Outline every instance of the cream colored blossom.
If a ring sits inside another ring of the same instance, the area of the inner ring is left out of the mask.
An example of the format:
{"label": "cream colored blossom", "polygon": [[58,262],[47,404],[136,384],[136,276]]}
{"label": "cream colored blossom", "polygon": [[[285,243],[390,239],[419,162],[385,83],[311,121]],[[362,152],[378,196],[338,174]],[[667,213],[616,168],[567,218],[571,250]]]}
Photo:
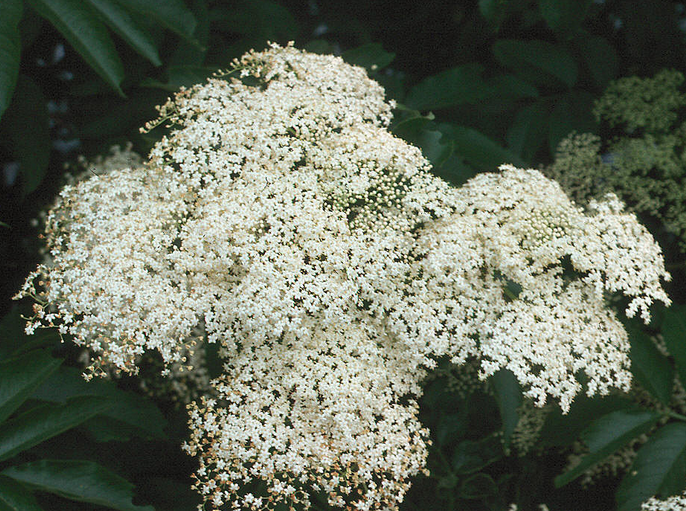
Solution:
{"label": "cream colored blossom", "polygon": [[678,112],[686,103],[686,94],[679,90],[684,80],[682,73],[665,69],[650,78],[626,77],[613,82],[596,104],[595,115],[613,126],[623,128],[624,132],[610,140],[601,140],[597,135],[572,133],[558,145],[555,161],[545,172],[558,181],[569,195],[580,204],[586,204],[592,199],[601,199],[609,193],[617,194],[632,210],[659,219],[666,229],[678,237],[682,250],[686,249],[686,174],[684,170],[684,141],[686,137],[686,124],[679,122]]}
{"label": "cream colored blossom", "polygon": [[[142,353],[157,350],[172,369],[201,342],[218,343],[225,373],[211,383],[212,393],[189,406],[191,435],[185,449],[201,459],[195,483],[209,510],[229,505],[251,509],[274,508],[279,502],[309,505],[311,491],[323,493],[331,505],[359,509],[398,509],[413,476],[424,470],[428,436],[417,419],[417,403],[425,376],[444,356],[456,364],[478,364],[482,379],[503,368],[512,371],[539,407],[553,397],[566,412],[581,388],[577,375],[584,371],[589,396],[630,386],[627,336],[605,298],[621,292],[630,300],[627,313],[649,319],[648,307],[655,300],[669,302],[659,283],[667,277],[658,245],[612,196],[582,211],[568,199],[557,184],[536,171],[504,166],[496,173],[481,174],[457,190],[433,175],[420,151],[387,132],[392,104],[384,100],[383,89],[360,69],[335,58],[275,46],[239,59],[229,81],[217,78],[179,93],[160,109],[160,120],[175,128],[153,148],[145,164],[103,172],[65,188],[48,217],[46,233],[52,257],[29,279],[21,295],[32,295],[42,301],[29,328],[54,324],[92,352],[96,363],[135,373]],[[256,480],[267,485],[262,495],[255,488]]]}
{"label": "cream colored blossom", "polygon": [[682,494],[682,495],[673,496],[663,500],[659,499],[656,497],[652,497],[645,502],[641,504],[641,511],[681,511],[686,510],[686,495]]}

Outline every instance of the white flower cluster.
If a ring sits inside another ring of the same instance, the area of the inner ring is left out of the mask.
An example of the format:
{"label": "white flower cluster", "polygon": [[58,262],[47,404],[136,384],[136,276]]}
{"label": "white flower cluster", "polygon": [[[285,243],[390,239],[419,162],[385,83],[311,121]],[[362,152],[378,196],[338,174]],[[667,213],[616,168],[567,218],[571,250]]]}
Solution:
{"label": "white flower cluster", "polygon": [[682,511],[686,510],[686,494],[681,494],[683,495],[673,496],[663,500],[661,500],[656,497],[652,497],[641,505],[641,511]]}
{"label": "white flower cluster", "polygon": [[215,79],[181,92],[160,109],[160,120],[175,128],[155,146],[146,164],[103,172],[66,187],[48,217],[46,235],[52,257],[30,277],[22,293],[39,299],[35,321],[27,327],[55,325],[93,352],[95,368],[103,364],[133,373],[142,352],[157,349],[167,365],[179,363],[198,341],[219,343],[225,374],[213,382],[213,396],[190,405],[191,438],[185,448],[200,459],[196,486],[210,507],[228,505],[250,509],[272,508],[281,502],[309,505],[311,498],[323,498],[332,505],[357,509],[397,508],[409,486],[408,480],[425,466],[427,433],[418,422],[416,401],[424,378],[442,356],[457,364],[478,361],[483,379],[503,368],[511,370],[540,407],[551,396],[566,410],[581,387],[576,375],[586,374],[588,394],[606,394],[612,386],[627,389],[630,383],[627,334],[606,303],[607,295],[621,292],[630,299],[626,313],[649,319],[648,307],[654,300],[669,301],[659,282],[667,277],[659,248],[646,230],[611,197],[583,212],[540,172],[504,166],[499,173],[483,174],[456,190],[432,175],[420,151],[388,133],[392,104],[385,101],[383,89],[360,69],[335,58],[274,46],[236,61],[231,80]]}

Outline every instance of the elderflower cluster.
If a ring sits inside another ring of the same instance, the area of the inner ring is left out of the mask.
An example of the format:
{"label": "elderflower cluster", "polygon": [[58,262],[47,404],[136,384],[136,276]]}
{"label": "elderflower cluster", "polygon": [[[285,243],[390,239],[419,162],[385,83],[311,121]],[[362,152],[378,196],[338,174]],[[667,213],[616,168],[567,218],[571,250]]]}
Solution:
{"label": "elderflower cluster", "polygon": [[625,133],[609,141],[592,134],[572,134],[562,141],[558,147],[555,161],[546,173],[559,182],[575,201],[582,204],[611,192],[620,196],[632,210],[660,219],[667,230],[677,236],[682,250],[686,250],[686,173],[684,169],[684,142],[686,138],[686,123],[679,122],[678,112],[686,105],[686,94],[678,90],[685,78],[677,71],[665,70],[650,78],[629,77],[618,80],[610,85],[595,107],[595,115],[612,126],[622,128]]}
{"label": "elderflower cluster", "polygon": [[424,470],[429,435],[418,420],[417,402],[424,379],[440,358],[477,365],[482,380],[502,369],[511,370],[538,407],[554,397],[565,412],[581,389],[578,374],[584,371],[589,396],[630,387],[627,334],[606,299],[620,292],[628,298],[626,313],[649,320],[649,305],[657,300],[669,303],[660,283],[667,278],[658,244],[613,195],[582,210],[539,171],[503,166],[498,173],[481,174],[458,190],[429,173],[430,166],[419,150],[388,133],[392,103],[385,101],[383,89],[360,69],[335,58],[275,46],[245,55],[225,76],[180,92],[160,109],[160,118],[147,128],[166,122],[173,129],[157,143],[144,163],[128,157],[126,168],[97,167],[92,175],[66,187],[47,216],[46,237],[51,256],[29,279],[19,295],[37,298],[36,317],[27,327],[56,326],[92,353],[92,373],[104,366],[135,373],[143,353],[157,351],[168,368],[189,362],[199,342],[217,343],[225,372],[212,382],[207,395],[189,405],[191,436],[184,449],[201,460],[195,483],[208,508],[273,509],[281,503],[309,506],[313,498],[351,509],[396,509],[409,487],[410,478]]}
{"label": "elderflower cluster", "polygon": [[652,497],[645,502],[641,504],[641,511],[681,511],[686,510],[686,493],[681,495],[673,496],[663,500],[661,500],[656,497]]}

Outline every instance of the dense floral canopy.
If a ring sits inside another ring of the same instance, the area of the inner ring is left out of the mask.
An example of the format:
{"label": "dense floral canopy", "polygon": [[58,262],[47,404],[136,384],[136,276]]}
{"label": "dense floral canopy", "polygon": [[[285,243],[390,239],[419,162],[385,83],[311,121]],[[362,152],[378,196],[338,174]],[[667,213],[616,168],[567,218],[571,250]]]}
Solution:
{"label": "dense floral canopy", "polygon": [[[611,194],[583,209],[568,198],[558,184],[538,172],[505,165],[496,173],[484,173],[457,189],[433,175],[420,151],[388,132],[393,103],[385,101],[382,87],[342,59],[274,46],[263,52],[246,54],[227,75],[183,91],[161,108],[159,121],[173,127],[143,162],[127,151],[92,168],[92,172],[65,188],[45,221],[50,257],[28,280],[21,294],[38,298],[35,321],[28,326],[55,325],[92,353],[91,372],[115,370],[135,373],[141,354],[156,349],[167,364],[183,362],[200,342],[219,343],[225,373],[213,382],[213,394],[191,405],[191,437],[186,450],[201,458],[196,487],[217,508],[226,502],[257,509],[285,501],[309,504],[311,491],[323,492],[330,504],[365,509],[396,508],[409,486],[409,478],[425,469],[427,433],[418,420],[416,400],[428,371],[443,357],[457,364],[477,360],[482,379],[508,368],[540,407],[554,397],[565,412],[582,388],[578,374],[585,372],[587,395],[607,394],[611,388],[630,388],[628,335],[606,300],[619,292],[628,298],[627,315],[650,320],[649,306],[655,301],[670,302],[660,284],[668,278],[659,248],[645,228]],[[251,490],[256,479],[267,483],[264,496]]]}

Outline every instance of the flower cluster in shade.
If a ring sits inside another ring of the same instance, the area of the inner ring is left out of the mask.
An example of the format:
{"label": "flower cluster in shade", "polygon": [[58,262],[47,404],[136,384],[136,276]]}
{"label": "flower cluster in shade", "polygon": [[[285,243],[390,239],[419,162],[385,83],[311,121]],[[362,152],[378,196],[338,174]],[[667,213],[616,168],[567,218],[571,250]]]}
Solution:
{"label": "flower cluster in shade", "polygon": [[[380,85],[340,58],[273,46],[262,52],[249,52],[225,76],[180,92],[160,109],[159,121],[172,127],[143,162],[116,169],[106,160],[85,178],[66,187],[47,216],[45,234],[51,257],[31,275],[19,296],[34,296],[36,316],[27,329],[54,325],[92,353],[91,374],[106,367],[135,374],[142,353],[155,350],[167,365],[183,363],[200,342],[218,343],[225,373],[212,382],[212,394],[189,404],[191,435],[185,449],[200,460],[195,483],[208,508],[270,509],[281,503],[309,506],[313,497],[348,509],[396,509],[414,476],[424,470],[429,435],[419,422],[417,401],[425,377],[441,358],[457,365],[477,362],[482,380],[502,369],[511,370],[539,407],[552,398],[566,411],[577,393],[606,394],[613,388],[630,388],[628,336],[606,299],[619,293],[626,297],[626,314],[649,320],[649,306],[655,301],[670,302],[660,284],[667,279],[659,246],[613,195],[581,209],[552,181],[539,172],[505,165],[498,172],[479,175],[457,190],[435,176],[419,150],[389,133],[392,105]],[[584,390],[578,378],[582,371],[587,382]]]}
{"label": "flower cluster in shade", "polygon": [[617,194],[634,211],[648,215],[661,221],[667,231],[676,236],[682,251],[686,250],[686,131],[686,124],[678,115],[686,105],[686,95],[680,89],[684,81],[683,74],[673,70],[663,70],[651,78],[626,77],[612,83],[597,103],[595,109],[596,117],[615,129],[615,136],[610,140],[604,140],[592,133],[572,134],[560,143],[555,160],[546,173],[560,183],[568,194],[577,202],[582,204],[611,192]]}

